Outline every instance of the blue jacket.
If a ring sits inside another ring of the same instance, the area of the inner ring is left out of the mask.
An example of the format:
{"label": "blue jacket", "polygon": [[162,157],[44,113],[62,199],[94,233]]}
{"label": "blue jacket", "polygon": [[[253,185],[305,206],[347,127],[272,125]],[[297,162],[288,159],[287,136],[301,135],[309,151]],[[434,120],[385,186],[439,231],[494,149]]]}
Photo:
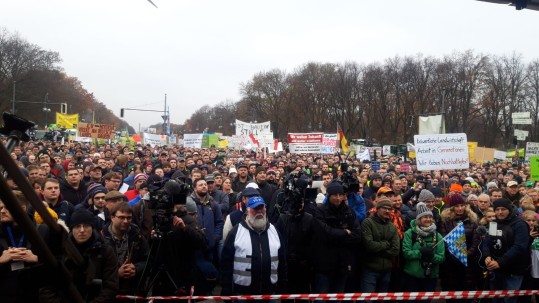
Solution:
{"label": "blue jacket", "polygon": [[219,242],[222,239],[224,222],[222,215],[221,208],[219,204],[214,201],[212,197],[208,193],[206,201],[200,201],[194,193],[186,199],[191,199],[197,205],[198,219],[198,223],[204,230],[205,235],[208,240],[208,246],[209,251],[213,251],[215,244]]}

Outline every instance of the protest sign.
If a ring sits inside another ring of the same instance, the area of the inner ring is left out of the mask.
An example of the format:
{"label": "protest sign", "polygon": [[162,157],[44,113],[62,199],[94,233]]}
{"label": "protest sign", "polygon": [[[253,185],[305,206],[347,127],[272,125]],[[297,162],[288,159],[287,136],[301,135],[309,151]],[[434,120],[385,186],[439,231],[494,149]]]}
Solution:
{"label": "protest sign", "polygon": [[321,149],[321,153],[324,154],[333,154],[337,151],[335,149],[337,144],[338,138],[338,134],[324,134],[323,136]]}
{"label": "protest sign", "polygon": [[162,135],[147,133],[143,133],[143,143],[144,145],[149,144],[153,147],[158,146],[163,146],[167,145],[167,137],[166,135]]}
{"label": "protest sign", "polygon": [[64,114],[56,112],[56,126],[59,128],[69,128],[69,129],[73,128],[77,128],[77,126],[79,122],[79,114]]}
{"label": "protest sign", "polygon": [[494,155],[494,159],[505,160],[507,156],[507,152],[505,151],[495,150]]}
{"label": "protest sign", "polygon": [[95,139],[99,138],[102,139],[113,139],[115,134],[115,129],[114,125],[104,124],[100,124],[84,123],[80,122],[78,125],[78,137],[87,137]]}
{"label": "protest sign", "polygon": [[467,141],[467,137],[465,133],[456,133],[452,134],[426,135],[414,135],[414,141],[417,164],[417,169],[421,171],[426,170],[457,169],[464,169],[469,168],[469,158]]}
{"label": "protest sign", "polygon": [[374,161],[372,162],[371,163],[371,169],[375,171],[376,171],[380,170],[381,166],[381,165],[380,161]]}
{"label": "protest sign", "polygon": [[203,135],[202,133],[198,134],[184,134],[184,144],[183,146],[187,148],[201,148]]}
{"label": "protest sign", "polygon": [[218,147],[219,143],[219,139],[216,133],[205,133],[203,134],[202,143],[202,148]]}
{"label": "protest sign", "polygon": [[491,162],[495,159],[494,158],[495,149],[491,148],[479,147],[475,147],[474,152],[474,161],[481,163],[487,162],[487,161]]}
{"label": "protest sign", "polygon": [[535,156],[539,156],[539,143],[535,142],[527,142],[526,145],[525,156],[525,160],[529,160],[531,156],[532,157]]}
{"label": "protest sign", "polygon": [[321,148],[323,139],[323,133],[288,133],[288,141],[289,145],[290,153],[297,154],[304,154],[313,153],[318,154],[321,152]]}
{"label": "protest sign", "polygon": [[530,180],[535,181],[539,181],[539,156],[534,156],[530,157]]}
{"label": "protest sign", "polygon": [[267,133],[271,132],[270,121],[265,122],[261,123],[252,123],[244,122],[239,120],[235,120],[236,130],[236,135],[238,136],[243,135],[247,135],[251,134],[258,135],[263,133]]}

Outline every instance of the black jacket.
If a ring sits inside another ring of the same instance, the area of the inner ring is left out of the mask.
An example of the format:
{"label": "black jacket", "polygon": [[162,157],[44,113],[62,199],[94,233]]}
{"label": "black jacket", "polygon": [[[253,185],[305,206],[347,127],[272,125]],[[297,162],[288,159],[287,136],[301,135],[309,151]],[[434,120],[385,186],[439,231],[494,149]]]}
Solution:
{"label": "black jacket", "polygon": [[[338,208],[329,202],[320,206],[315,213],[313,248],[314,268],[316,273],[331,274],[351,274],[356,265],[355,262],[361,242],[361,232],[359,224],[355,214],[345,203],[341,203]],[[349,236],[346,229],[352,231]]]}
{"label": "black jacket", "polygon": [[484,264],[484,259],[489,256],[493,259],[497,261],[500,266],[499,270],[507,274],[524,275],[529,264],[529,252],[528,248],[529,240],[529,228],[527,224],[522,218],[517,215],[516,207],[512,207],[514,208],[509,216],[503,220],[496,219],[497,225],[497,230],[501,231],[501,236],[493,236],[487,235],[481,246],[484,258],[480,261]]}
{"label": "black jacket", "polygon": [[[77,244],[70,232],[68,239],[78,249],[84,260],[83,264],[77,264],[69,256],[64,256],[64,263],[68,271],[71,275],[72,281],[84,300],[87,302],[98,303],[113,302],[118,291],[118,272],[117,259],[111,247],[105,244],[103,239],[100,234],[94,231],[92,237],[86,242],[82,244]],[[51,276],[51,283],[55,284],[40,290],[40,302],[68,302],[64,292],[65,288],[60,279],[53,279]]]}
{"label": "black jacket", "polygon": [[[149,252],[148,243],[142,235],[139,228],[135,224],[131,224],[129,231],[127,232],[128,250],[128,254],[130,255],[130,259],[136,269],[136,275],[129,279],[119,278],[120,293],[127,294],[135,294],[137,285],[145,266]],[[115,256],[117,256],[118,266],[121,266],[125,260],[120,260],[118,255],[116,243],[109,229],[112,223],[108,223],[103,228],[101,232],[105,242],[108,245],[113,249]]]}
{"label": "black jacket", "polygon": [[60,190],[64,199],[71,203],[71,204],[76,205],[83,202],[85,200],[87,193],[87,188],[86,184],[82,181],[80,181],[78,189],[74,188],[65,181],[61,181],[63,182],[60,182]]}

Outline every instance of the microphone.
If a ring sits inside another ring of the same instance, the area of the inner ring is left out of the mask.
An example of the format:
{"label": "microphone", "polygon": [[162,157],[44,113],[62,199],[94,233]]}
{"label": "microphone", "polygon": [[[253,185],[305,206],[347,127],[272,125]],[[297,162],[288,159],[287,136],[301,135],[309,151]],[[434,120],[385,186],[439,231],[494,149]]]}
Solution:
{"label": "microphone", "polygon": [[486,227],[482,225],[481,225],[476,228],[476,231],[479,235],[484,236],[488,233],[488,231]]}

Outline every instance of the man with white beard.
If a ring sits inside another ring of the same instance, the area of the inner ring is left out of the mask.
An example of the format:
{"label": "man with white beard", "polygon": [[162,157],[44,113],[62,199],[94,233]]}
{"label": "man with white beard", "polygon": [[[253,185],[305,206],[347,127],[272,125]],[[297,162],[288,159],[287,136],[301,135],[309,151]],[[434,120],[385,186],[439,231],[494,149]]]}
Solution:
{"label": "man with white beard", "polygon": [[221,259],[221,275],[222,295],[241,295],[272,294],[281,292],[286,284],[286,276],[287,268],[285,250],[283,238],[272,224],[268,222],[266,215],[266,206],[262,197],[254,196],[247,201],[247,211],[244,219],[231,230],[225,241]]}

